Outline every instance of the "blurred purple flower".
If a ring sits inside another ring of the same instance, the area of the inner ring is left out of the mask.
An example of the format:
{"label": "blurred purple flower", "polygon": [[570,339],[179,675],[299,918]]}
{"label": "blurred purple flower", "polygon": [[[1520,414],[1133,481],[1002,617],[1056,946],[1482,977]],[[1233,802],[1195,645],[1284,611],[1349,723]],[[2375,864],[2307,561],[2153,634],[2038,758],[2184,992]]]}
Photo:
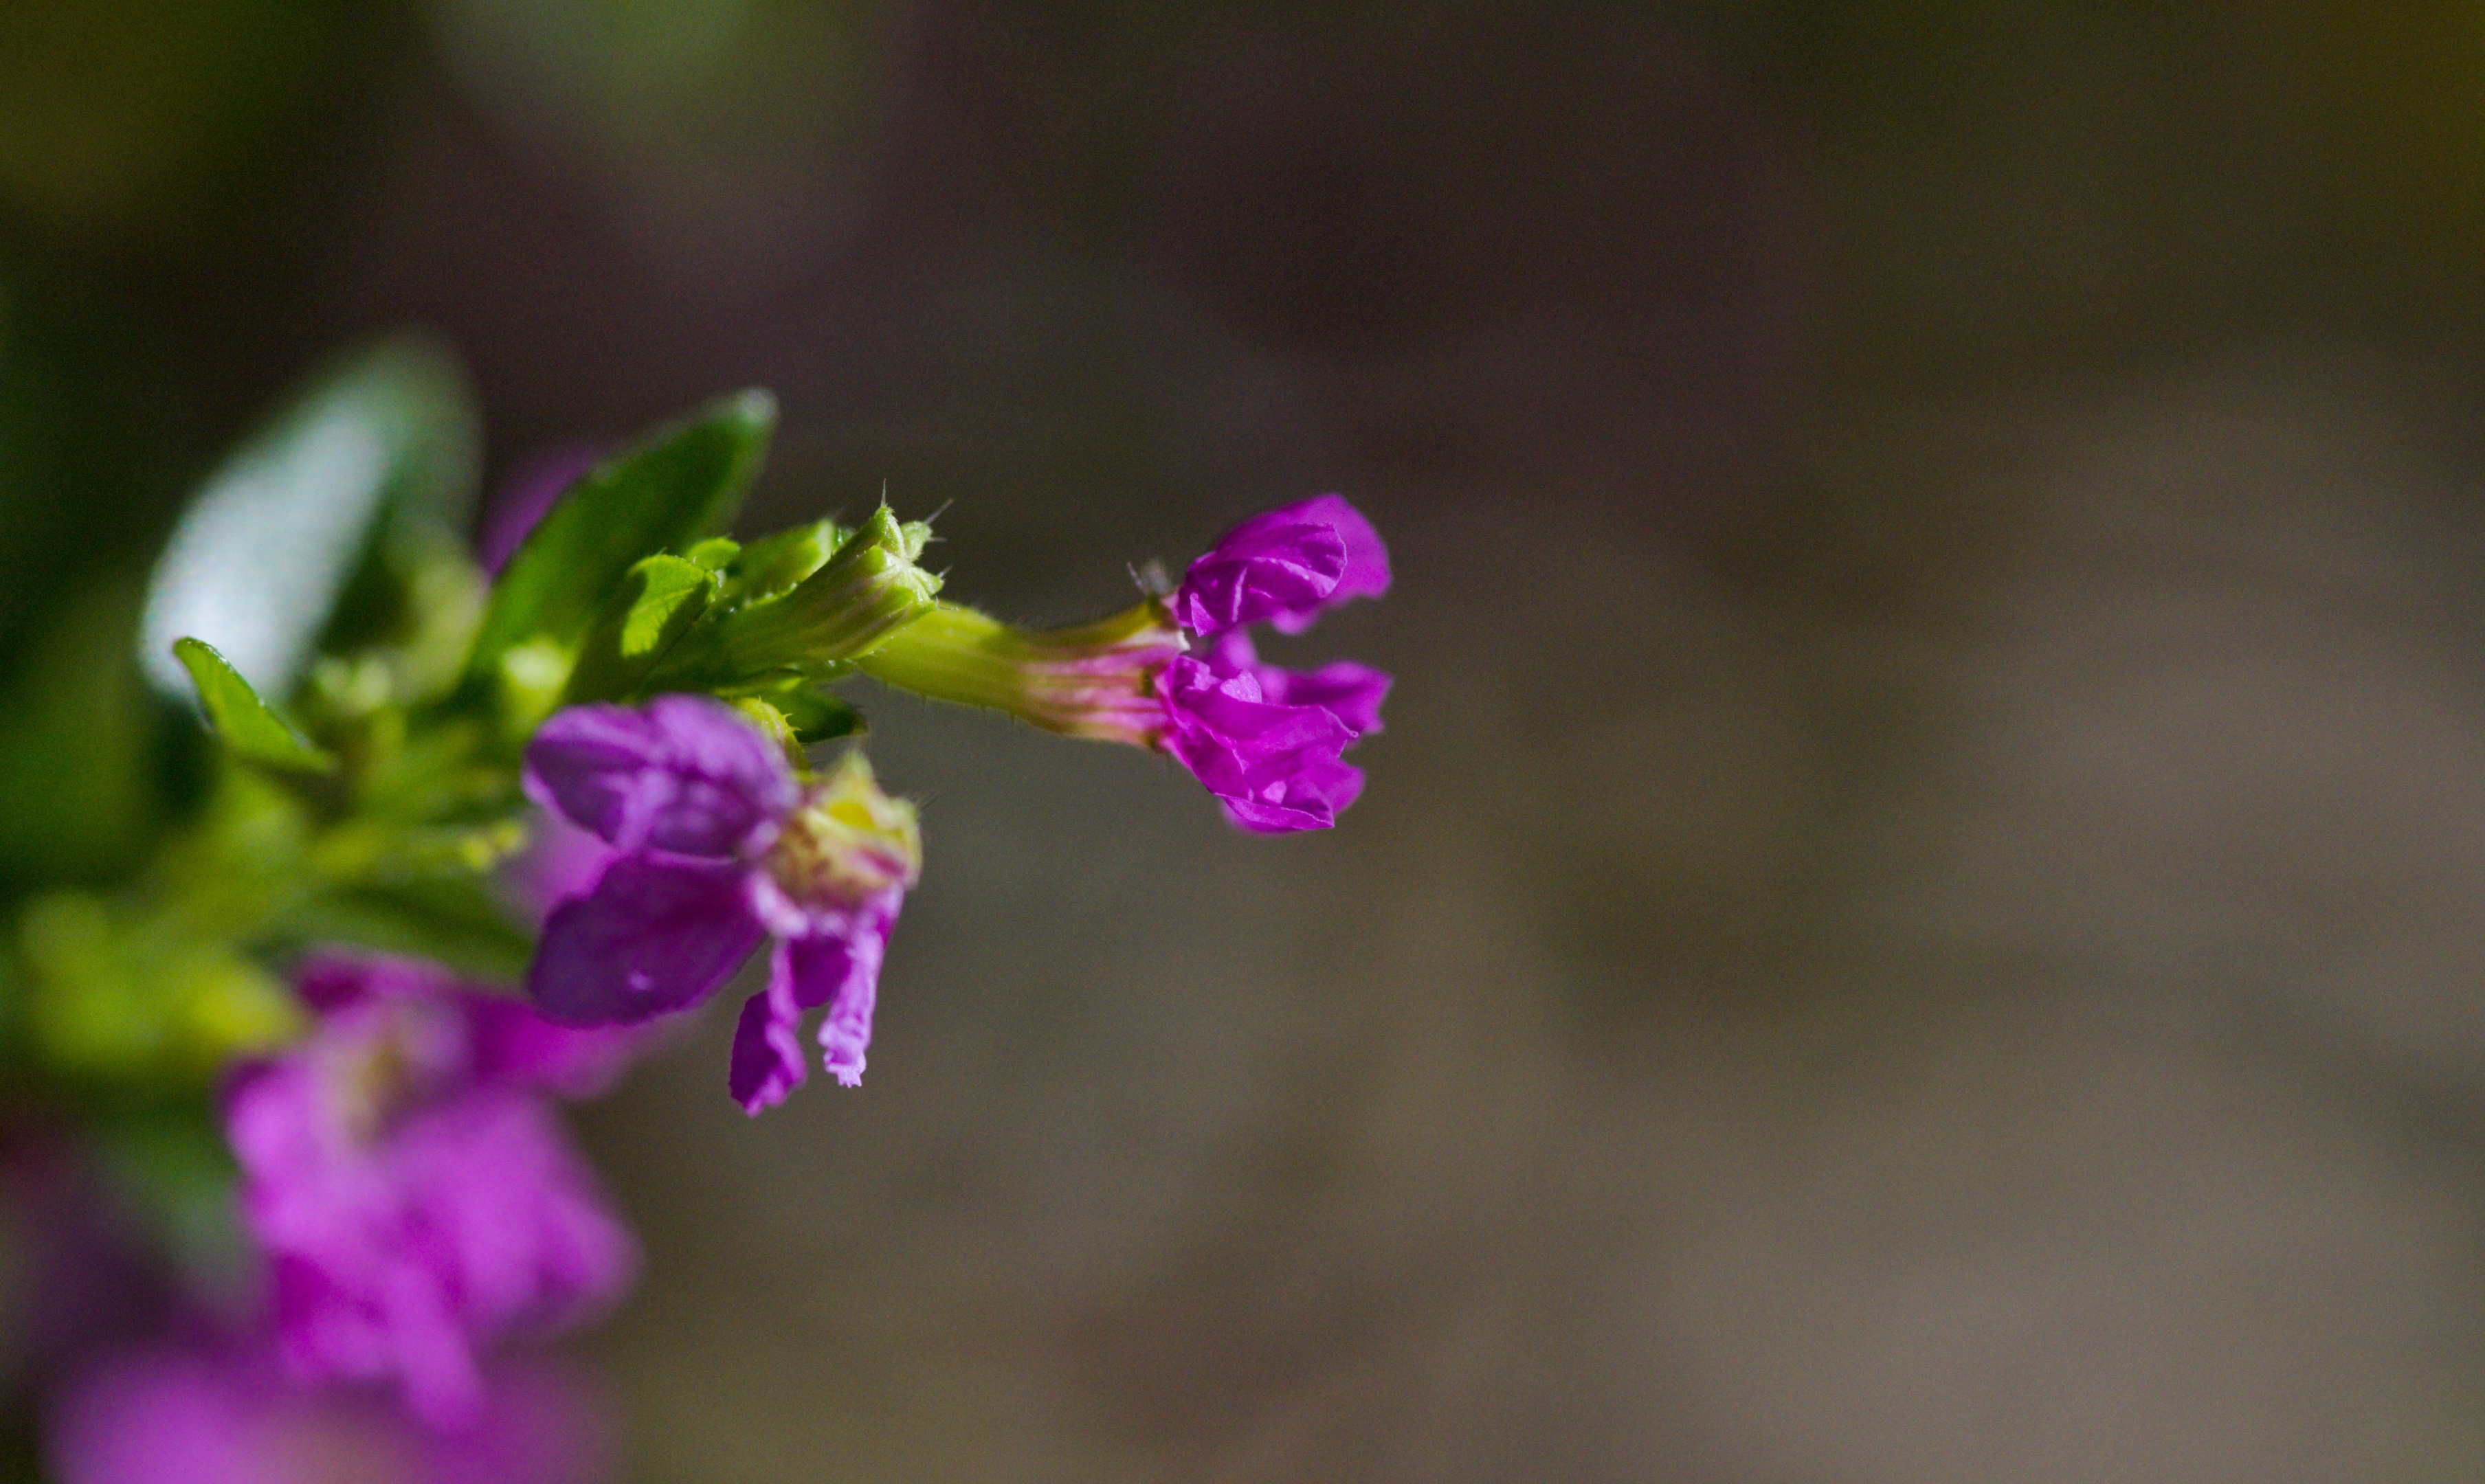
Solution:
{"label": "blurred purple flower", "polygon": [[243,1068],[226,1095],[226,1129],[240,1167],[242,1219],[265,1255],[277,1353],[297,1378],[397,1379],[412,1409],[437,1426],[475,1418],[485,1403],[476,1350],[504,1334],[560,1328],[616,1298],[635,1275],[637,1250],[560,1124],[547,1094],[587,1095],[606,1086],[635,1048],[632,1035],[557,1026],[522,1004],[462,986],[442,969],[410,960],[321,955],[303,966],[297,987],[320,1016],[311,1037],[280,1058]]}
{"label": "blurred purple flower", "polygon": [[591,831],[578,827],[557,814],[539,809],[533,811],[529,847],[507,864],[501,878],[504,890],[518,908],[538,925],[560,903],[588,891],[615,852]]}
{"label": "blurred purple flower", "polygon": [[478,562],[496,577],[524,539],[564,492],[602,458],[605,445],[589,443],[568,443],[543,449],[520,463],[505,479],[486,512],[476,544]]}
{"label": "blurred purple flower", "polygon": [[731,1058],[729,1091],[750,1114],[780,1102],[806,1075],[797,1038],[802,1015],[827,1006],[819,1037],[826,1068],[847,1087],[860,1082],[886,942],[921,858],[914,809],[880,793],[860,752],[852,752],[823,785],[806,791],[778,745],[729,707],[702,697],[663,694],[640,708],[597,704],[567,709],[544,723],[527,748],[527,790],[539,803],[599,836],[614,852],[588,891],[553,908],[529,974],[529,990],[549,1016],[578,1025],[636,1022],[699,1003],[722,986],[765,936],[777,937],[768,986],[744,1005]]}
{"label": "blurred purple flower", "polygon": [[1301,633],[1325,609],[1356,597],[1385,594],[1392,579],[1385,548],[1370,523],[1342,497],[1327,495],[1256,516],[1237,526],[1191,564],[1166,605],[1176,621],[1206,648],[1169,660],[1154,680],[1166,718],[1161,743],[1216,796],[1233,823],[1265,834],[1327,827],[1362,792],[1363,772],[1342,760],[1342,752],[1379,728],[1379,711],[1391,679],[1380,671],[1346,661],[1304,673],[1260,662],[1244,630],[1263,620],[1285,634]]}
{"label": "blurred purple flower", "polygon": [[590,1390],[565,1372],[543,1364],[497,1363],[485,1374],[478,1406],[463,1426],[445,1431],[419,1423],[381,1390],[366,1386],[300,1386],[266,1355],[201,1344],[163,1344],[117,1353],[84,1371],[53,1400],[46,1418],[45,1453],[59,1484],[590,1484],[610,1473],[606,1419]]}

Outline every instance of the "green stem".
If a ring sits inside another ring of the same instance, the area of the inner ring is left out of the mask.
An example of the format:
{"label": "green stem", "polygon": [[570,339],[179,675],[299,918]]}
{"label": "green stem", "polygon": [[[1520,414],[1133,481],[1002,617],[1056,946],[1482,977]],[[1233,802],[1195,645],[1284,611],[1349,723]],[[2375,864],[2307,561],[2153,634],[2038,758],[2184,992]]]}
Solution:
{"label": "green stem", "polygon": [[1151,601],[1097,622],[1063,629],[1033,631],[1015,628],[973,609],[943,602],[858,660],[860,670],[885,684],[931,698],[1002,712],[1053,733],[1153,746],[1164,725],[1152,684],[1155,670],[1185,648],[1183,637],[1158,604]]}

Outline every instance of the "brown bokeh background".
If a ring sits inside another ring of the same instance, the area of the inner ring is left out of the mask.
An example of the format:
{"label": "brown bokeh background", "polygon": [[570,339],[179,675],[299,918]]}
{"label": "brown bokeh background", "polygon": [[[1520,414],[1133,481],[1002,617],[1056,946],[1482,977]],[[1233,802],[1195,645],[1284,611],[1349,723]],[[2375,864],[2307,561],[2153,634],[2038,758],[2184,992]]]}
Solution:
{"label": "brown bokeh background", "polygon": [[893,944],[867,1088],[819,1087],[751,1122],[723,1093],[723,1017],[581,1120],[651,1253],[640,1296],[589,1343],[624,1411],[632,1477],[652,1480],[1680,1481],[1684,1484],[2440,1480],[2485,1475],[2485,11],[2452,4],[1485,4],[691,0],[58,0],[0,8],[0,547],[63,580],[8,584],[0,638],[14,647],[143,564],[190,479],[310,361],[346,337],[413,321],[447,333],[481,387],[496,472],[756,382],[786,408],[753,527],[877,499],[941,518],[952,591],[1027,620],[1074,619],[1121,599],[1132,561],[1184,558],[1239,513],[1336,488],[1391,538],[1399,586],[1289,648],[1373,660],[1400,675],[1365,798],[1329,836],[1235,835],[1177,769],[888,695],[870,696],[882,777],[924,798],[930,868]]}

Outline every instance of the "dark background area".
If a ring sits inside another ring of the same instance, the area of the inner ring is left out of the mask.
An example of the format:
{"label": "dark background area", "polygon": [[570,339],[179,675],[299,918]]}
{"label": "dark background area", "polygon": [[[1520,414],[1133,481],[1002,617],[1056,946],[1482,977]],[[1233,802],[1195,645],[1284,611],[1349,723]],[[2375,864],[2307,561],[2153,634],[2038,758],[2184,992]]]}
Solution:
{"label": "dark background area", "polygon": [[[892,946],[869,1083],[746,1120],[723,1092],[723,1018],[583,1120],[651,1255],[640,1296],[595,1339],[641,1479],[1889,1482],[2439,1480],[2485,1474],[2485,11],[2454,4],[1170,4],[650,0],[22,0],[0,13],[0,686],[116,684],[137,582],[189,485],[313,362],[363,334],[420,323],[456,344],[480,386],[495,479],[572,441],[614,439],[735,385],[774,387],[786,416],[751,528],[875,501],[941,517],[950,591],[1024,620],[1073,620],[1124,601],[1133,561],[1183,559],[1243,512],[1339,489],[1391,539],[1399,586],[1286,647],[1399,674],[1366,797],[1329,836],[1246,839],[1161,762],[871,695],[882,778],[924,797],[929,870]],[[5,787],[0,853],[22,870],[108,875],[146,830],[109,782],[143,744],[104,734]]]}

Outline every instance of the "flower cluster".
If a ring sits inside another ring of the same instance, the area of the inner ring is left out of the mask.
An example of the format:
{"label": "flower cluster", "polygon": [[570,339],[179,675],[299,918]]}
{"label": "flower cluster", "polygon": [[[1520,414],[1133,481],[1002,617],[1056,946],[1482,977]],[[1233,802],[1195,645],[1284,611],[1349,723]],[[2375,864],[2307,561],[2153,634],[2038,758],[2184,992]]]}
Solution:
{"label": "flower cluster", "polygon": [[[46,1456],[68,1484],[396,1477],[465,1484],[588,1484],[603,1469],[597,1426],[578,1389],[528,1347],[609,1310],[635,1280],[639,1248],[562,1122],[561,1103],[598,1093],[671,1022],[714,999],[767,944],[767,972],[739,1007],[726,1090],[750,1115],[784,1103],[818,1062],[842,1086],[860,1086],[889,937],[925,861],[916,806],[884,793],[860,748],[863,717],[834,688],[858,674],[929,697],[996,707],[1053,732],[1156,749],[1195,774],[1237,826],[1265,834],[1331,826],[1364,786],[1344,753],[1378,730],[1388,676],[1349,661],[1298,671],[1261,661],[1253,628],[1298,634],[1333,607],[1388,590],[1389,555],[1364,516],[1332,494],[1248,519],[1128,611],[1072,629],[1023,631],[940,598],[947,577],[919,565],[933,532],[882,505],[852,526],[823,519],[742,543],[723,533],[760,469],[775,418],[765,391],[734,393],[602,458],[565,452],[505,500],[478,553],[462,536],[475,429],[453,368],[427,347],[389,345],[344,364],[209,480],[150,580],[143,624],[151,682],[189,700],[221,750],[152,810],[162,833],[118,886],[78,871],[22,883],[0,928],[0,1073],[27,1073],[0,1098],[0,1198],[40,1229],[0,1280],[47,1291],[0,1295],[27,1323],[0,1336],[0,1369],[43,1378]],[[125,728],[189,724],[152,700]]]}
{"label": "flower cluster", "polygon": [[[888,934],[922,864],[915,810],[881,793],[859,750],[818,781],[806,782],[780,743],[735,708],[694,694],[662,694],[637,707],[596,703],[558,712],[527,745],[526,790],[548,812],[597,838],[610,852],[585,887],[551,907],[527,988],[547,1015],[577,1026],[628,1025],[694,1007],[715,994],[765,939],[775,939],[766,986],[744,1001],[732,1051],[728,1090],[750,1114],[780,1103],[807,1075],[798,1035],[805,1014],[826,1008],[817,1037],[825,1068],[846,1087],[860,1085]],[[1387,551],[1368,522],[1343,499],[1328,495],[1243,522],[1192,563],[1178,588],[1123,615],[1073,630],[1028,634],[951,605],[914,619],[857,661],[866,673],[927,695],[997,704],[1058,732],[1160,747],[1194,773],[1238,826],[1266,834],[1329,826],[1360,794],[1364,775],[1341,755],[1379,727],[1389,676],[1350,661],[1304,672],[1260,661],[1247,632],[1256,623],[1300,634],[1330,607],[1388,589]]]}
{"label": "flower cluster", "polygon": [[38,1195],[80,1244],[48,1263],[46,1298],[75,1319],[44,1338],[62,1381],[49,1395],[44,1445],[52,1474],[69,1484],[403,1479],[479,1484],[587,1484],[605,1475],[605,1424],[592,1389],[559,1365],[517,1347],[592,1318],[623,1294],[637,1270],[637,1245],[560,1123],[556,1102],[600,1093],[646,1043],[646,1033],[563,1028],[518,1001],[415,959],[317,950],[297,964],[292,985],[311,1015],[310,1031],[287,1050],[232,1067],[219,1102],[237,1176],[232,1214],[259,1258],[241,1293],[162,1291],[97,1223],[112,1202],[65,1188],[54,1170],[9,1168],[10,1201]]}
{"label": "flower cluster", "polygon": [[274,1350],[297,1380],[396,1381],[418,1415],[446,1427],[472,1423],[485,1405],[478,1355],[505,1336],[563,1328],[601,1309],[630,1283],[637,1249],[552,1111],[551,1098],[595,1093],[618,1070],[637,1038],[617,1031],[576,1031],[414,960],[323,955],[305,964],[296,985],[319,1018],[310,1037],[283,1056],[240,1069],[226,1096],[226,1128],[240,1170],[243,1224],[265,1255]]}

